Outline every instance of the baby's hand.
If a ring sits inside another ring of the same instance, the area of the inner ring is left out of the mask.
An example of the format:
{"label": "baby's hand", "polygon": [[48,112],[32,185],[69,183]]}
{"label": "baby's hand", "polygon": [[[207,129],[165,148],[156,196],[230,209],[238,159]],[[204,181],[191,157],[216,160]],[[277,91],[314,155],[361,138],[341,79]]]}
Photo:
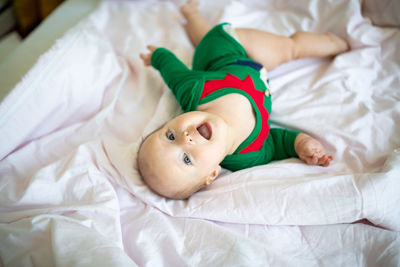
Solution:
{"label": "baby's hand", "polygon": [[327,155],[324,148],[319,141],[305,134],[301,133],[296,137],[295,144],[295,149],[300,159],[301,159],[305,162],[310,165],[319,165],[325,167],[329,165],[331,160],[333,159],[333,155]]}
{"label": "baby's hand", "polygon": [[143,61],[146,66],[150,66],[151,64],[151,57],[153,53],[158,47],[152,45],[148,45],[147,47],[150,51],[150,53],[140,53],[140,57]]}

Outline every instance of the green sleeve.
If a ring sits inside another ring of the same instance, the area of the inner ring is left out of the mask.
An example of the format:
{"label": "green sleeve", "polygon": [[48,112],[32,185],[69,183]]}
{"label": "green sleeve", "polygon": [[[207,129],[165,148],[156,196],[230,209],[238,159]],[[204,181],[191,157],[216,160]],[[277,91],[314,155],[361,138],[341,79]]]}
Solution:
{"label": "green sleeve", "polygon": [[279,160],[294,157],[298,157],[294,147],[295,140],[299,132],[295,131],[287,130],[288,129],[273,128],[275,129],[270,129],[270,134],[273,140],[274,148],[274,154],[272,159],[275,160]]}
{"label": "green sleeve", "polygon": [[164,81],[174,94],[177,100],[185,112],[197,109],[198,101],[202,86],[204,83],[204,78],[197,72],[191,70],[171,52],[164,48],[158,48],[152,53],[151,62],[152,66],[159,71]]}
{"label": "green sleeve", "polygon": [[234,154],[226,156],[224,160],[221,162],[221,166],[230,170],[233,171],[239,170],[255,166],[260,165],[266,164],[274,160],[279,160],[294,157],[298,157],[295,151],[294,146],[295,140],[299,132],[283,129],[275,128],[270,130],[268,137],[265,142],[261,150],[247,153],[239,154]]}

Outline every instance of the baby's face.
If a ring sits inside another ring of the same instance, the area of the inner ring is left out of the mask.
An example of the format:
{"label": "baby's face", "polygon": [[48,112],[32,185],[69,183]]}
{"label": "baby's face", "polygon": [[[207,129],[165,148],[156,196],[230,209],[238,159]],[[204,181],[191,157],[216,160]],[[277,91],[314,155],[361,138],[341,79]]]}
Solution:
{"label": "baby's face", "polygon": [[197,111],[185,113],[168,122],[161,128],[148,137],[143,144],[140,152],[142,158],[146,159],[147,165],[158,178],[153,182],[147,182],[153,190],[162,195],[165,195],[178,191],[189,189],[197,186],[198,188],[211,182],[218,176],[221,168],[219,165],[227,153],[227,124],[219,117],[207,112]]}

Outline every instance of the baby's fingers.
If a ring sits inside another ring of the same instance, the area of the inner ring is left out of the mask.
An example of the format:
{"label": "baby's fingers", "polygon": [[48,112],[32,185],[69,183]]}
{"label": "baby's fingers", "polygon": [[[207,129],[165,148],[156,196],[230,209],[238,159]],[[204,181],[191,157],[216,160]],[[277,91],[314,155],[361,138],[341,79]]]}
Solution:
{"label": "baby's fingers", "polygon": [[306,156],[305,159],[306,163],[310,165],[317,165],[319,160],[318,156],[315,154],[311,154],[313,155]]}
{"label": "baby's fingers", "polygon": [[146,54],[140,53],[140,57],[143,61],[146,66],[150,66],[151,64],[151,54]]}
{"label": "baby's fingers", "polygon": [[325,167],[329,165],[331,160],[333,159],[333,156],[331,155],[322,154],[320,151],[318,151],[313,154],[312,155],[303,157],[304,160],[307,164],[312,165],[316,165],[323,166]]}
{"label": "baby's fingers", "polygon": [[325,167],[327,167],[333,159],[333,156],[332,155],[326,156],[328,155],[324,155],[324,156],[321,160],[320,164],[318,165]]}
{"label": "baby's fingers", "polygon": [[304,150],[304,154],[309,157],[318,156],[322,153],[321,152],[320,149],[317,148],[311,145],[307,145],[309,146],[306,146]]}
{"label": "baby's fingers", "polygon": [[151,52],[152,53],[159,47],[152,45],[148,45],[147,47]]}

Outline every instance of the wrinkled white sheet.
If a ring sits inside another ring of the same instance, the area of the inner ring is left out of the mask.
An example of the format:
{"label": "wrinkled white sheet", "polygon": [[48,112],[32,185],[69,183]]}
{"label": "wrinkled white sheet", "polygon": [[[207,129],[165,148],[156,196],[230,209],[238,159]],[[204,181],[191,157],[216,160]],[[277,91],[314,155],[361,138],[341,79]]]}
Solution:
{"label": "wrinkled white sheet", "polygon": [[[336,158],[328,168],[308,166],[296,159],[290,159],[233,173],[227,171],[214,183],[186,201],[167,200],[151,193],[141,180],[136,170],[136,151],[142,137],[181,110],[156,71],[144,67],[138,56],[148,43],[171,48],[185,63],[190,64],[193,50],[184,32],[178,8],[184,1],[116,1],[104,2],[92,14],[55,43],[51,50],[44,54],[0,105],[0,256],[4,266],[322,266],[396,266],[400,265],[400,80],[400,32],[396,4],[389,1],[322,1],[312,0],[290,1],[225,1],[200,2],[200,9],[210,24],[227,21],[238,27],[252,27],[284,35],[300,30],[321,32],[330,31],[345,37],[353,49],[333,59],[304,59],[286,64],[270,72],[273,97],[273,123],[301,130],[318,137]],[[366,218],[373,224],[353,223]],[[383,16],[379,10],[390,11],[393,15]]]}

